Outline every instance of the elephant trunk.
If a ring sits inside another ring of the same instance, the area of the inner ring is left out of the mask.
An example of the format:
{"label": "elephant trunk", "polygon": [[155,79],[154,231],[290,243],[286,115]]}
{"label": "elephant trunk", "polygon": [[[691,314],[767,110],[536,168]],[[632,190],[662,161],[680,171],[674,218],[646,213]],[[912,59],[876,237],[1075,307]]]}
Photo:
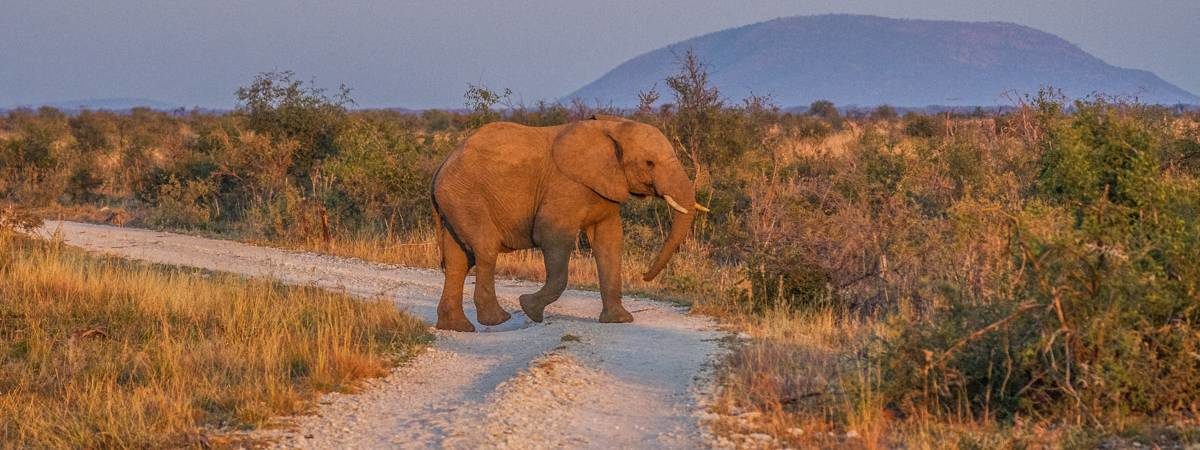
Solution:
{"label": "elephant trunk", "polygon": [[663,198],[671,203],[672,219],[671,228],[659,252],[643,276],[644,281],[651,281],[657,276],[690,233],[693,222],[697,214],[694,187],[681,166],[670,174],[666,180],[656,180],[656,189]]}

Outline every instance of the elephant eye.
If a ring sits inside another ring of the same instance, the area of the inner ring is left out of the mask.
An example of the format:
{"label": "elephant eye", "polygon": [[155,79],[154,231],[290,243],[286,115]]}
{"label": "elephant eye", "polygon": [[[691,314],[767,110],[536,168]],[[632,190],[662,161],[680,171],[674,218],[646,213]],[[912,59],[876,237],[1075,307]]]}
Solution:
{"label": "elephant eye", "polygon": [[650,160],[646,160],[645,163],[647,167],[654,167],[654,162]]}

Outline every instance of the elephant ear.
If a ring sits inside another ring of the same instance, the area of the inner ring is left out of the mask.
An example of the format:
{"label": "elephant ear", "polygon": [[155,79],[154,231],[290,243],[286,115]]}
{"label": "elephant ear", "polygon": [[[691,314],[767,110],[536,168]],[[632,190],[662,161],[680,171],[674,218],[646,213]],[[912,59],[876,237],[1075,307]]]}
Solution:
{"label": "elephant ear", "polygon": [[569,178],[586,186],[607,199],[620,203],[629,199],[628,185],[620,161],[621,150],[620,146],[603,127],[594,125],[594,121],[574,123],[556,138],[551,150],[553,160],[558,169]]}

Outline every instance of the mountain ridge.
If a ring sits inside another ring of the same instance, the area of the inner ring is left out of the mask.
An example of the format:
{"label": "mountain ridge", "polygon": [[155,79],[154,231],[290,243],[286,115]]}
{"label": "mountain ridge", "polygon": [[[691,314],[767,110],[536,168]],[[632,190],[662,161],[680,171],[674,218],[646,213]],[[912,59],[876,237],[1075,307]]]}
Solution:
{"label": "mountain ridge", "polygon": [[751,94],[769,95],[782,106],[801,106],[823,98],[842,105],[947,106],[987,106],[1011,104],[1006,95],[1034,93],[1044,85],[1060,89],[1070,97],[1082,97],[1098,93],[1136,97],[1142,102],[1168,104],[1200,104],[1200,98],[1148,71],[1113,66],[1059,37],[1027,26],[1005,22],[969,22],[887,18],[875,16],[836,14],[784,17],[705,34],[652,50],[630,59],[567,96],[623,107],[635,105],[637,92],[654,86],[664,87],[663,79],[676,71],[678,55],[691,48],[708,68],[709,78],[727,98],[741,99]]}
{"label": "mountain ridge", "polygon": [[171,111],[183,107],[168,102],[144,98],[124,97],[113,97],[109,98],[100,98],[78,99],[56,101],[36,102],[28,104],[14,105],[2,107],[0,110],[13,110],[21,108],[37,108],[45,106],[67,111],[92,110],[119,111],[127,111],[139,107],[162,111]]}

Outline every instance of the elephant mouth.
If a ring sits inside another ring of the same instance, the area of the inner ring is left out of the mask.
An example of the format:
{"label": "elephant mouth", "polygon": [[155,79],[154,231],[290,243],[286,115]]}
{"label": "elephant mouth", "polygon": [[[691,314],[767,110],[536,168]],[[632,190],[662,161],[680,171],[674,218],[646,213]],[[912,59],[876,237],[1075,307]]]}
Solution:
{"label": "elephant mouth", "polygon": [[630,194],[638,198],[655,197],[661,197],[661,195],[656,188],[652,185],[647,183],[639,187],[630,189]]}

